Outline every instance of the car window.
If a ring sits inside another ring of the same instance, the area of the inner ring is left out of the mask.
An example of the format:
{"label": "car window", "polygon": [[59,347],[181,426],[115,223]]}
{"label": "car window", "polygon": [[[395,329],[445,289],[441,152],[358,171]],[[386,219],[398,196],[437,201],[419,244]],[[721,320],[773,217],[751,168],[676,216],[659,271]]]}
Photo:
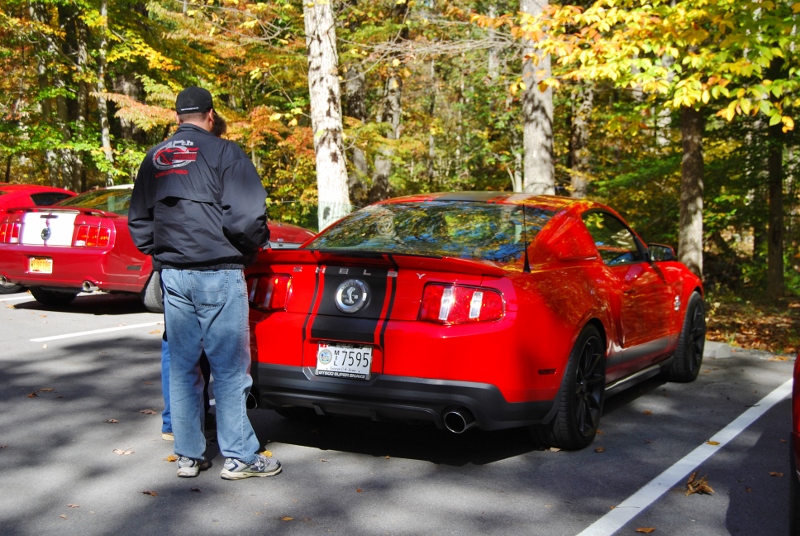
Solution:
{"label": "car window", "polygon": [[36,206],[46,206],[51,205],[68,198],[72,197],[72,195],[68,193],[56,192],[43,192],[31,194],[31,199]]}
{"label": "car window", "polygon": [[68,206],[90,208],[118,214],[122,216],[127,216],[132,192],[132,189],[113,189],[109,190],[97,190],[84,193],[74,197],[69,198],[59,203],[58,206]]}
{"label": "car window", "polygon": [[416,203],[400,203],[368,206],[340,221],[308,245],[307,249],[326,250],[350,250],[432,256],[445,256],[507,262],[512,262],[521,258],[525,243],[530,243],[555,212],[535,207],[526,207],[524,217],[521,206],[454,201],[431,201]]}
{"label": "car window", "polygon": [[643,256],[637,245],[635,237],[631,231],[617,218],[607,212],[588,212],[582,216],[587,229],[591,235],[601,257],[606,265],[617,265],[643,261]]}

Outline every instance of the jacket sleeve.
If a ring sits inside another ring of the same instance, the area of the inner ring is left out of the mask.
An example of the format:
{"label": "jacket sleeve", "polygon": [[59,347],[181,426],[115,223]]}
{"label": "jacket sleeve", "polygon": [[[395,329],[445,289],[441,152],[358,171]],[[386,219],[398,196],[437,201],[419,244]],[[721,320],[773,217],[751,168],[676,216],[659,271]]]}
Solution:
{"label": "jacket sleeve", "polygon": [[146,255],[152,255],[154,251],[154,197],[151,193],[150,175],[152,170],[151,156],[149,152],[140,166],[134,185],[128,215],[128,224],[132,239],[137,248]]}
{"label": "jacket sleeve", "polygon": [[222,191],[223,229],[227,238],[245,255],[253,254],[268,241],[269,234],[266,224],[266,192],[255,167],[243,151],[232,142],[228,148],[233,158],[230,164],[223,170]]}

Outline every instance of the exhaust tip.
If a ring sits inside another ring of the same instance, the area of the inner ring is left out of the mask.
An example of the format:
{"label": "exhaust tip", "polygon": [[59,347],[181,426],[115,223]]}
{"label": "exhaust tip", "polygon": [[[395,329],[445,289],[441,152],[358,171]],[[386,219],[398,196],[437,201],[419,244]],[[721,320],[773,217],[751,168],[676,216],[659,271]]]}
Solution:
{"label": "exhaust tip", "polygon": [[85,292],[94,292],[100,289],[93,283],[92,282],[87,280],[82,283],[82,291]]}
{"label": "exhaust tip", "polygon": [[444,426],[447,430],[455,434],[461,434],[476,424],[471,412],[465,408],[446,409],[443,415]]}

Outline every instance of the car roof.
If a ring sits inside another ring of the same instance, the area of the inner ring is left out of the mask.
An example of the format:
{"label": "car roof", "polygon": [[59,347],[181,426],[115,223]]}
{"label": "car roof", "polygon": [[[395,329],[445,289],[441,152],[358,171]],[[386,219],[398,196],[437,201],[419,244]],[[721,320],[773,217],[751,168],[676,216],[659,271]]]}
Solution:
{"label": "car roof", "polygon": [[0,191],[11,193],[13,192],[32,191],[44,191],[63,192],[72,193],[71,191],[64,188],[55,187],[43,185],[27,184],[5,183],[0,183]]}

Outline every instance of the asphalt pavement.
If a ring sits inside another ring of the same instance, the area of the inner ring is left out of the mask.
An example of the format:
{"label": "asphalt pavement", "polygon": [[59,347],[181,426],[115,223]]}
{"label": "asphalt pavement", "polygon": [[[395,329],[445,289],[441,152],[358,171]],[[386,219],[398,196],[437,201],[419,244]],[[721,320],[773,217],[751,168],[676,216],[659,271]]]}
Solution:
{"label": "asphalt pavement", "polygon": [[[541,450],[523,430],[450,434],[426,426],[337,418],[308,422],[289,421],[268,410],[250,412],[259,440],[284,464],[284,471],[276,477],[226,481],[218,477],[223,460],[216,455],[212,468],[193,479],[177,479],[171,443],[161,440],[160,316],[145,312],[136,297],[101,295],[80,297],[64,310],[46,309],[26,295],[0,297],[0,386],[0,535],[82,534],[93,535],[183,534],[512,535],[640,534],[637,529],[654,528],[653,534],[696,535],[770,535],[788,532],[788,439],[790,404],[784,393],[795,357],[729,349],[730,356],[710,354],[695,384],[674,384],[652,379],[608,399],[597,441],[583,452]],[[650,502],[626,503],[669,470],[683,475]],[[750,410],[765,404],[763,414],[722,441],[713,440]],[[705,476],[714,493],[686,495],[686,473]],[[601,522],[617,509],[634,508],[636,514],[617,529],[604,529]],[[715,449],[693,466],[679,463],[698,449]]]}

